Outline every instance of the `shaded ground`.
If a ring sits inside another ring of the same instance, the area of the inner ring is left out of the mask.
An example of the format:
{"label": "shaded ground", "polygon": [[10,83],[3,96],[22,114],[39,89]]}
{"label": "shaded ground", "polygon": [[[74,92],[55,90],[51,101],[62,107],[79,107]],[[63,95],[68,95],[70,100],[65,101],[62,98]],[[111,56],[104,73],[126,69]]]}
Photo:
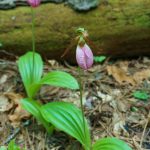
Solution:
{"label": "shaded ground", "polygon": [[[150,94],[150,79],[149,81],[150,73],[150,59],[146,57],[129,60],[107,60],[102,64],[96,64],[87,72],[83,72],[84,91],[85,91],[83,95],[85,107],[85,113],[90,125],[92,134],[93,142],[99,138],[109,136],[115,136],[125,141],[135,150],[146,150],[150,149],[150,110],[150,99],[149,97],[144,101],[134,98],[133,92],[137,90],[141,90]],[[28,150],[68,150],[81,149],[80,144],[76,141],[62,132],[56,131],[52,136],[48,136],[44,129],[31,117],[27,119],[22,119],[22,121],[14,120],[10,121],[10,115],[17,115],[14,113],[18,105],[14,105],[11,109],[7,109],[10,105],[11,101],[14,101],[13,96],[18,98],[17,94],[24,96],[25,94],[24,88],[21,81],[15,61],[8,61],[0,59],[0,62],[0,125],[0,145],[4,145],[6,143],[12,138],[16,138],[16,142],[22,146],[26,146]],[[58,88],[48,86],[44,86],[37,97],[44,103],[55,101],[64,101],[71,102],[79,106],[79,91],[74,91]],[[71,66],[66,63],[63,65],[51,60],[47,60],[44,70],[47,72],[53,70],[62,70],[70,73],[76,77],[78,77],[77,67]],[[19,127],[13,129],[12,125]],[[6,105],[6,98],[9,101]],[[18,131],[18,135],[14,133]]]}

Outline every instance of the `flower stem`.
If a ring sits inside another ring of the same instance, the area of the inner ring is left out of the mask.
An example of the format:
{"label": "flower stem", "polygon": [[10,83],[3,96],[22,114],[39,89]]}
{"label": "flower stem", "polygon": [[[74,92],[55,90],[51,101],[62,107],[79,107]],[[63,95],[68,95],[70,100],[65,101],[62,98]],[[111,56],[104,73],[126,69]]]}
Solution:
{"label": "flower stem", "polygon": [[[85,140],[87,138],[86,129],[86,124],[84,115],[84,111],[83,98],[83,84],[81,76],[82,76],[82,72],[80,71],[82,71],[80,67],[79,66],[78,72],[79,70],[79,81],[80,95],[80,105],[82,114],[83,126],[84,130]],[[84,146],[85,150],[92,150],[92,144],[90,140],[90,144],[89,147],[85,147]]]}
{"label": "flower stem", "polygon": [[85,125],[84,112],[83,100],[82,96],[83,98],[83,88],[82,81],[81,77],[82,75],[80,67],[79,67],[78,71],[79,69],[79,81],[80,95],[80,105],[82,113],[83,125],[85,138],[86,140],[86,136]]}
{"label": "flower stem", "polygon": [[32,82],[34,79],[34,72],[35,68],[34,70],[35,64],[35,13],[33,8],[31,6],[32,20],[32,45],[33,59],[33,68],[32,72],[33,70],[32,75]]}

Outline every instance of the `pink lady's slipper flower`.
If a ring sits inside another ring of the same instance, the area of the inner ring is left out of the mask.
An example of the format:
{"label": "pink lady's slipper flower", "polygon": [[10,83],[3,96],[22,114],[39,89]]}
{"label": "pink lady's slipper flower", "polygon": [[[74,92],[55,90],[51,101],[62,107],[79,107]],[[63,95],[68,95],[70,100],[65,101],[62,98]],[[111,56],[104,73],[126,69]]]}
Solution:
{"label": "pink lady's slipper flower", "polygon": [[41,0],[27,0],[27,2],[28,2],[30,6],[34,7],[38,7],[40,4]]}
{"label": "pink lady's slipper flower", "polygon": [[76,51],[76,59],[78,64],[82,69],[86,70],[90,68],[92,66],[93,62],[93,54],[91,50],[87,44],[86,43],[82,46],[78,45]]}

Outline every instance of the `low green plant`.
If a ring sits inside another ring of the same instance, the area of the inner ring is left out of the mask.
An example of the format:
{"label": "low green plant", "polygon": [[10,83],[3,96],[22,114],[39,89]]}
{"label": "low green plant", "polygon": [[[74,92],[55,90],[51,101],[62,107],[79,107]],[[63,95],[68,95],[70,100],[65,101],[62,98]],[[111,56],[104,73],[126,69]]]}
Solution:
{"label": "low green plant", "polygon": [[6,146],[0,146],[0,150],[7,150]]}
{"label": "low green plant", "polygon": [[101,63],[105,61],[106,57],[107,56],[94,56],[94,61],[97,63]]}
{"label": "low green plant", "polygon": [[84,124],[83,122],[82,115],[82,111],[74,105],[70,103],[64,102],[51,102],[41,107],[41,112],[45,120],[50,123],[54,125],[55,127],[73,137],[79,141],[82,145],[85,150],[132,150],[125,142],[120,140],[116,138],[104,138],[100,139],[93,144],[91,144],[91,139],[90,132],[87,120],[86,120],[84,116]]}
{"label": "low green plant", "polygon": [[17,144],[16,146],[15,140],[13,140],[8,144],[8,148],[6,149],[11,150],[21,150],[21,149]]}
{"label": "low green plant", "polygon": [[42,85],[46,85],[57,86],[65,88],[75,89],[79,89],[79,86],[77,81],[74,77],[67,73],[62,71],[52,71],[46,74],[42,77],[43,71],[43,63],[41,57],[38,53],[34,53],[34,60],[35,62],[33,62],[33,52],[27,52],[26,54],[20,57],[18,62],[19,70],[27,95],[27,98],[21,100],[22,106],[35,117],[38,121],[42,123],[49,133],[50,133],[53,131],[53,127],[52,126],[50,127],[48,122],[44,119],[42,115],[41,116],[40,108],[42,105],[39,101],[35,100],[36,93],[38,92]]}
{"label": "low green plant", "polygon": [[1,145],[0,150],[24,150],[26,149],[19,147],[21,146],[16,145],[15,140],[11,140],[8,145],[8,147],[4,146],[2,146]]}
{"label": "low green plant", "polygon": [[[49,103],[41,107],[41,112],[43,116],[45,119],[46,120],[54,125],[54,126],[62,131],[63,131],[75,138],[82,144],[85,149],[89,149],[89,148],[91,144],[90,134],[88,124],[85,118],[85,126],[84,124],[82,118],[82,112],[74,105],[70,103],[64,102],[51,102],[53,103]],[[85,132],[84,130],[83,126],[84,127],[85,127]]]}
{"label": "low green plant", "polygon": [[78,83],[74,77],[67,73],[62,71],[54,71],[50,72],[43,76],[43,62],[41,57],[37,52],[36,54],[35,35],[35,8],[39,6],[40,4],[40,0],[38,1],[32,0],[28,0],[29,5],[31,6],[32,24],[32,52],[28,52],[24,55],[19,58],[18,63],[19,70],[25,89],[27,94],[27,98],[22,99],[21,102],[22,105],[24,109],[25,109],[29,112],[44,126],[48,133],[52,133],[54,127],[47,122],[43,117],[40,111],[40,109],[42,105],[37,99],[36,101],[36,95],[37,93],[40,89],[42,85],[46,85],[57,86],[65,88],[74,89],[79,89],[79,87]]}
{"label": "low green plant", "polygon": [[144,91],[135,91],[133,94],[134,97],[140,100],[147,101],[150,97],[150,95],[146,94],[148,93]]}

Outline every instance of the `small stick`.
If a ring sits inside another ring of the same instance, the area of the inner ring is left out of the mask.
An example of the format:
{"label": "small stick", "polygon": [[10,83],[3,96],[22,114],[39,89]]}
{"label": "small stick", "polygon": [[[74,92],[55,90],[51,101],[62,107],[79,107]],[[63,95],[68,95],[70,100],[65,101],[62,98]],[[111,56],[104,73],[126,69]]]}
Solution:
{"label": "small stick", "polygon": [[[19,128],[16,128],[12,134],[8,136],[8,137],[4,143],[3,144],[3,145],[7,144],[17,136],[17,135],[21,130],[20,126]],[[24,122],[22,126],[25,127],[29,125],[30,123],[31,122],[27,121],[25,123]]]}
{"label": "small stick", "polygon": [[149,120],[149,117],[150,113],[149,111],[148,119],[146,121],[143,132],[140,143],[140,147],[142,150],[142,145],[144,138],[144,137],[146,130]]}
{"label": "small stick", "polygon": [[75,44],[76,43],[76,39],[72,39],[70,45],[68,47],[61,56],[62,59],[69,51]]}
{"label": "small stick", "polygon": [[18,57],[12,53],[8,52],[4,50],[0,50],[0,53],[3,53],[9,56],[11,56],[15,58],[16,60]]}
{"label": "small stick", "polygon": [[20,131],[21,129],[20,128],[16,128],[12,134],[10,135],[9,136],[4,143],[4,145],[7,144],[16,137],[16,136]]}

